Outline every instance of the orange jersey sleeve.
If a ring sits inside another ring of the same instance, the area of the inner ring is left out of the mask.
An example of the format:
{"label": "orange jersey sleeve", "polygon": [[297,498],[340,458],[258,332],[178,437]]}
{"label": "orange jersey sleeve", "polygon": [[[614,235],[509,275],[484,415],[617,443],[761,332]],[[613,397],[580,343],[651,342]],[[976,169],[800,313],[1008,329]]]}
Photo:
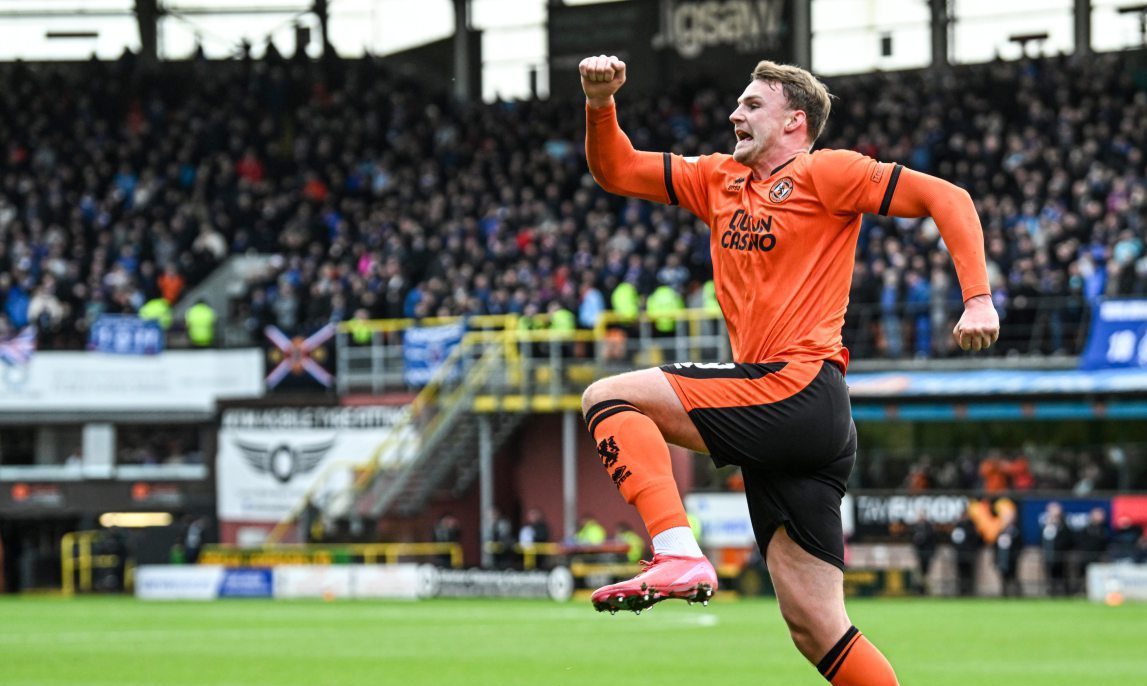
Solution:
{"label": "orange jersey sleeve", "polygon": [[889,215],[901,217],[916,217],[928,215],[933,218],[948,250],[952,257],[965,301],[976,296],[990,294],[982,227],[972,199],[966,191],[943,180],[929,175],[905,169],[889,208]]}
{"label": "orange jersey sleeve", "polygon": [[708,222],[707,197],[708,193],[702,158],[686,158],[668,153],[637,151],[619,125],[615,105],[593,108],[586,106],[586,155],[590,172],[601,187],[608,192],[673,205],[680,205]]}
{"label": "orange jersey sleeve", "polygon": [[882,163],[854,151],[826,150],[815,156],[813,181],[820,199],[829,210],[842,215],[870,213],[900,217],[932,216],[954,261],[964,300],[980,295],[990,294],[986,264],[982,228],[973,203],[967,192],[941,179],[896,165]]}

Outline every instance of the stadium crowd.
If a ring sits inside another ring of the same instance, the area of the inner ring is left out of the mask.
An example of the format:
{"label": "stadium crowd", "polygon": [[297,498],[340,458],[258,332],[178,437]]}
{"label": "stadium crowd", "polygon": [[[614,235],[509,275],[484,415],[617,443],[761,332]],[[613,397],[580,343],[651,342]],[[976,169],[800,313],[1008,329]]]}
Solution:
{"label": "stadium crowd", "polygon": [[1120,445],[1112,444],[1092,450],[1076,450],[1061,448],[1052,451],[1026,450],[1005,451],[991,450],[978,459],[967,453],[954,459],[935,459],[927,455],[912,463],[900,486],[909,492],[921,492],[936,489],[976,491],[990,494],[1037,491],[1070,491],[1080,497],[1099,491],[1143,487],[1147,476],[1133,473],[1141,462],[1139,451],[1142,446],[1126,449]]}
{"label": "stadium crowd", "polygon": [[[250,251],[281,254],[280,265],[225,316],[244,325],[254,341],[265,323],[303,334],[330,320],[490,313],[543,313],[565,308],[590,327],[603,310],[646,298],[663,285],[689,304],[700,304],[711,272],[707,228],[683,210],[607,196],[587,174],[581,142],[580,102],[547,100],[460,105],[422,80],[391,73],[373,61],[311,63],[286,61],[166,64],[148,69],[127,58],[110,64],[0,65],[0,338],[33,323],[42,348],[83,348],[91,322],[102,313],[133,313],[159,298],[173,303],[229,256]],[[983,219],[994,297],[1004,319],[1002,352],[1078,352],[1088,304],[1099,296],[1147,293],[1145,148],[1147,144],[1147,93],[1118,54],[1077,61],[1063,58],[957,67],[943,77],[915,72],[829,79],[837,99],[821,147],[851,148],[948,179],[970,190]],[[948,332],[959,310],[959,288],[932,222],[868,217],[862,229],[846,336],[856,357],[954,355]],[[681,86],[652,98],[622,97],[620,121],[639,148],[698,154],[730,150],[733,138],[727,117],[736,94]]]}

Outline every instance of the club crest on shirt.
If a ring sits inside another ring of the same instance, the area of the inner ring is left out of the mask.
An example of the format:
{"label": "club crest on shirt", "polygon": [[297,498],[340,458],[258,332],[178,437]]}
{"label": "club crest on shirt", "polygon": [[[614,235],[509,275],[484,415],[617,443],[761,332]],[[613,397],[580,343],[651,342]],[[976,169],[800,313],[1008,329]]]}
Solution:
{"label": "club crest on shirt", "polygon": [[793,182],[791,177],[785,177],[773,183],[769,191],[769,199],[774,203],[782,203],[791,195],[793,188]]}

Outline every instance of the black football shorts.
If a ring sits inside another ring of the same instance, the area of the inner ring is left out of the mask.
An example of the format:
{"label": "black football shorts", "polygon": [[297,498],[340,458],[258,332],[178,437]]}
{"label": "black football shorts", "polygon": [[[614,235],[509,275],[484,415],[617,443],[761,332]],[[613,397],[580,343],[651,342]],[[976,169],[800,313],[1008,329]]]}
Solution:
{"label": "black football shorts", "polygon": [[848,391],[842,371],[834,362],[810,362],[748,363],[680,363],[661,366],[718,466],[733,464],[742,468],[751,519],[760,550],[767,556],[768,545],[778,526],[784,526],[790,537],[807,552],[839,568],[844,569],[844,546],[840,504],[856,457],[857,443]]}

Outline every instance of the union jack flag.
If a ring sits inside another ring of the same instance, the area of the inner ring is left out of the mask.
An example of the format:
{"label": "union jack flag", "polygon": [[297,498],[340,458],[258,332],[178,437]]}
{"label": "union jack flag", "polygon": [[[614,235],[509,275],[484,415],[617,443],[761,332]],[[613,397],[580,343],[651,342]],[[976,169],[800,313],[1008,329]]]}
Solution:
{"label": "union jack flag", "polygon": [[36,329],[30,326],[24,328],[16,335],[4,340],[0,340],[0,361],[11,366],[24,366],[31,360],[36,348]]}

